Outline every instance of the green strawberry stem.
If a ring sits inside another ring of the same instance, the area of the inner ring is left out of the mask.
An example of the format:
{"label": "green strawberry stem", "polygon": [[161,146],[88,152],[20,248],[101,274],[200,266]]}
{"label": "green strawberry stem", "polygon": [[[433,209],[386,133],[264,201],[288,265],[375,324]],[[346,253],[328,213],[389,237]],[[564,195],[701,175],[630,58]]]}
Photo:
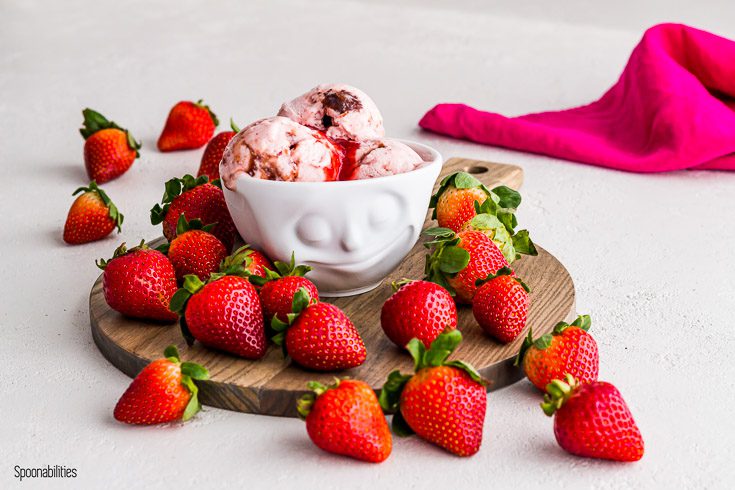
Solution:
{"label": "green strawberry stem", "polygon": [[[500,276],[506,275],[510,276],[514,273],[511,268],[506,266],[498,270],[495,274],[491,273],[484,279],[477,279],[474,284],[478,287]],[[523,280],[517,277],[512,278],[517,281],[523,288],[528,294],[530,289]]]}
{"label": "green strawberry stem", "polygon": [[196,218],[188,222],[183,212],[179,217],[177,223],[177,236],[182,234],[188,231],[195,230],[201,230],[206,232],[210,232],[215,227],[217,223],[212,223],[205,225],[203,223],[200,219]]}
{"label": "green strawberry stem", "polygon": [[230,118],[230,127],[235,133],[239,133],[240,131],[240,129],[234,121],[233,118]]}
{"label": "green strawberry stem", "polygon": [[552,416],[572,395],[579,385],[579,382],[570,374],[565,374],[564,381],[556,379],[550,382],[546,387],[547,392],[544,396],[544,400],[540,405],[542,409],[547,416]]}
{"label": "green strawberry stem", "polygon": [[303,277],[313,269],[309,266],[300,264],[296,266],[294,252],[292,251],[289,263],[287,263],[280,261],[275,261],[274,266],[276,270],[274,271],[266,267],[263,267],[266,276],[250,275],[249,279],[254,285],[261,286],[270,281],[276,280],[288,276],[292,276]]}

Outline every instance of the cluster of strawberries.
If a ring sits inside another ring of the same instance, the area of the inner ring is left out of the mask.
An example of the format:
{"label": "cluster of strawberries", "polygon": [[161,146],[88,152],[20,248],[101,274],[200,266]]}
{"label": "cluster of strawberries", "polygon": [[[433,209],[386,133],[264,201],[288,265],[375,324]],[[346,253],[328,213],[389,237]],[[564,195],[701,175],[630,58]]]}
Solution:
{"label": "cluster of strawberries", "polygon": [[[92,109],[83,109],[84,122],[80,132],[84,139],[84,161],[86,170],[91,182],[89,186],[77,189],[72,195],[82,194],[74,201],[68,214],[63,233],[63,240],[70,244],[81,244],[103,239],[116,228],[120,232],[123,216],[105,192],[98,186],[123,175],[140,155],[141,143],[134,138],[131,133]],[[184,101],[177,103],[170,111],[157,145],[159,151],[166,152],[199,148],[207,144],[196,177],[207,176],[213,180],[219,177],[219,163],[225,148],[234,135],[239,131],[231,120],[232,131],[223,131],[212,137],[218,124],[216,115],[201,100],[197,102]]]}
{"label": "cluster of strawberries", "polygon": [[[529,289],[510,266],[522,254],[538,254],[526,230],[517,231],[515,212],[522,199],[517,192],[503,185],[490,190],[471,175],[461,171],[445,178],[430,203],[439,226],[426,230],[428,249],[424,280],[403,280],[393,283],[394,293],[381,308],[381,325],[387,337],[414,358],[414,374],[392,372],[378,395],[363,381],[339,378],[331,387],[313,381],[297,407],[312,441],[321,449],[371,462],[385,461],[392,449],[392,440],[385,414],[392,414],[392,429],[397,435],[414,434],[455,454],[468,457],[480,450],[487,401],[486,386],[476,369],[463,361],[448,359],[463,338],[457,327],[457,305],[469,305],[481,329],[501,343],[513,342],[525,330],[530,302]],[[339,307],[320,301],[316,286],[305,277],[310,267],[272,260],[247,245],[233,251],[237,235],[217,179],[219,160],[234,131],[212,137],[217,121],[207,106],[184,101],[173,107],[157,146],[163,151],[202,147],[209,140],[197,177],[189,175],[166,182],[162,201],[151,209],[151,224],[161,224],[167,242],[153,250],[143,243],[128,250],[123,243],[109,260],[102,260],[104,297],[111,308],[127,316],[162,322],[178,321],[186,341],[255,361],[265,355],[270,337],[297,365],[316,371],[338,371],[362,365],[368,352],[357,328]],[[548,415],[555,414],[555,435],[560,445],[572,454],[632,462],[643,455],[643,441],[624,400],[612,385],[597,381],[599,361],[596,342],[588,333],[590,318],[584,315],[571,324],[559,323],[552,333],[534,339],[530,328],[517,360],[533,384],[547,393],[541,406]],[[121,224],[123,217],[98,184],[123,174],[134,160],[140,145],[124,130],[92,110],[85,110],[85,162],[92,181],[73,205],[63,233],[68,243],[82,243],[104,237]],[[181,362],[175,346],[168,347],[161,358],[143,369],[118,401],[113,414],[119,421],[135,424],[152,424],[189,419],[200,409],[197,381],[209,379],[208,370],[192,362]]]}

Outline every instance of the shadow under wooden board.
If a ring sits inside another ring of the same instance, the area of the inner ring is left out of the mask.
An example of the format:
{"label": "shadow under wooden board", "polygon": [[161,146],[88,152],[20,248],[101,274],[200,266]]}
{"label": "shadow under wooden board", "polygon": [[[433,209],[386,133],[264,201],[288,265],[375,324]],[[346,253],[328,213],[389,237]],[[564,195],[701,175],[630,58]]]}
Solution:
{"label": "shadow under wooden board", "polygon": [[[100,276],[93,286],[90,296],[90,317],[94,341],[102,353],[113,365],[132,377],[153,359],[160,358],[166,345],[177,344],[183,359],[200,363],[209,369],[211,380],[200,383],[200,399],[206,405],[245,412],[281,416],[296,416],[295,402],[305,391],[307,381],[331,382],[335,376],[346,376],[367,381],[377,391],[393,369],[412,372],[413,365],[409,356],[389,341],[380,327],[380,312],[382,304],[391,295],[390,281],[400,278],[422,278],[425,250],[420,240],[397,269],[386,278],[386,283],[369,292],[353,297],[324,299],[342,308],[358,328],[365,342],[368,354],[366,362],[358,368],[336,373],[309,372],[291,364],[278,347],[271,346],[263,359],[256,361],[245,360],[206,348],[197,343],[190,347],[186,346],[177,324],[158,324],[124,317],[107,306],[103,296]],[[574,318],[575,296],[573,283],[565,267],[548,252],[538,246],[539,256],[525,257],[512,264],[517,273],[531,288],[528,324],[537,336],[549,332],[557,322]],[[459,312],[459,328],[465,338],[452,357],[471,362],[490,383],[488,389],[493,390],[518,381],[522,376],[522,371],[512,365],[523,339],[524,334],[510,344],[501,344],[484,334],[475,321],[470,308],[460,307]],[[524,179],[521,167],[466,159],[452,158],[445,163],[441,177],[458,170],[469,171],[489,187],[502,183],[517,189]],[[152,242],[158,245],[164,238],[160,238]]]}

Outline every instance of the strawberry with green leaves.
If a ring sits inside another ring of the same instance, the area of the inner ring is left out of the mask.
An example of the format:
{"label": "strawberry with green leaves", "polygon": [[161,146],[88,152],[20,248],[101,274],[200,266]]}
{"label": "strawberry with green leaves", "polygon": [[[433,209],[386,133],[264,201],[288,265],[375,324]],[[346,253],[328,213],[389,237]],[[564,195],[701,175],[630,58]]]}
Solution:
{"label": "strawberry with green leaves", "polygon": [[610,383],[597,381],[589,383],[580,383],[568,373],[563,380],[554,379],[547,385],[544,400],[541,406],[545,414],[554,417],[554,431],[557,442],[566,451],[577,456],[610,460],[622,462],[632,462],[640,460],[644,453],[644,442],[641,434],[625,401],[617,388]]}
{"label": "strawberry with green leaves", "polygon": [[550,382],[555,379],[563,379],[566,374],[571,374],[574,378],[583,383],[593,382],[597,380],[599,369],[599,356],[597,343],[588,332],[591,325],[591,318],[587,315],[581,315],[571,325],[565,322],[561,322],[556,325],[551,333],[542,336],[534,340],[530,329],[514,364],[522,367],[528,378],[536,387],[543,391]]}
{"label": "strawberry with green leaves", "polygon": [[443,331],[456,329],[458,320],[456,305],[450,293],[444,288],[434,283],[427,281],[414,281],[406,279],[392,283],[394,294],[386,300],[381,309],[381,327],[389,339],[401,348],[405,348],[409,341],[414,338],[418,338],[425,346],[429,346]]}
{"label": "strawberry with green leaves", "polygon": [[128,130],[120,127],[115,122],[107,120],[103,115],[88,108],[83,110],[84,121],[80,132],[85,140],[84,149],[84,160],[87,173],[90,179],[102,184],[118,177],[127,171],[139,155],[138,151],[141,147],[141,143],[135,140]]}
{"label": "strawberry with green leaves", "polygon": [[458,329],[438,336],[427,351],[418,339],[411,340],[407,347],[415,362],[415,374],[404,375],[398,371],[391,372],[379,396],[381,406],[388,412],[394,412],[392,426],[395,433],[400,436],[414,434],[458,456],[471,456],[480,449],[487,402],[486,388],[479,374],[473,367],[462,361],[447,361],[448,356],[453,352],[461,341],[462,336]]}
{"label": "strawberry with green leaves", "polygon": [[249,244],[245,244],[237,249],[234,253],[225,258],[220,265],[220,272],[246,277],[255,276],[266,276],[266,269],[273,270],[275,267],[269,258],[261,252],[252,248]]}
{"label": "strawberry with green leaves", "polygon": [[120,232],[124,217],[106,193],[93,180],[88,186],[76,189],[72,195],[80,194],[73,203],[67,215],[63,233],[63,238],[66,243],[73,244],[81,244],[99,240],[107,236],[116,228]]}
{"label": "strawberry with green leaves", "polygon": [[434,209],[432,218],[437,219],[439,227],[448,228],[455,232],[474,230],[481,231],[489,236],[501,250],[510,264],[522,254],[536,255],[537,252],[526,230],[515,232],[517,224],[515,212],[521,202],[521,195],[516,191],[502,184],[490,190],[476,178],[465,172],[456,172],[442,179],[438,192],[431,199],[429,207]]}
{"label": "strawberry with green leaves", "polygon": [[135,378],[119,400],[114,410],[114,418],[121,422],[130,424],[149,425],[178,421],[187,421],[202,408],[198,398],[198,388],[195,382],[209,379],[208,371],[200,365],[192,362],[181,362],[178,351],[174,344],[165,349],[164,358],[156,360],[147,365]]}
{"label": "strawberry with green leaves", "polygon": [[210,233],[215,224],[203,225],[201,220],[195,219],[188,222],[182,213],[178,219],[176,237],[164,248],[175,269],[178,281],[183,281],[184,276],[190,274],[196,275],[202,281],[207,281],[210,275],[219,271],[220,264],[227,256],[227,250],[220,240]]}
{"label": "strawberry with green leaves", "polygon": [[177,315],[169,309],[169,304],[177,289],[174,267],[166,256],[159,251],[151,249],[141,241],[140,245],[129,250],[124,243],[116,249],[112,258],[108,260],[101,259],[96,263],[103,271],[102,281],[104,297],[110,307],[126,316],[162,321],[172,322],[177,319]]}
{"label": "strawberry with green leaves", "polygon": [[503,343],[513,342],[525,328],[528,314],[530,289],[522,280],[514,275],[510,267],[503,267],[494,274],[489,274],[487,278],[475,281],[479,287],[474,297],[472,305],[473,315],[480,326],[485,332]]}
{"label": "strawberry with green leaves", "polygon": [[293,252],[289,263],[278,261],[274,263],[273,269],[264,266],[264,275],[252,275],[248,278],[255,285],[260,288],[259,292],[265,318],[268,325],[275,316],[282,322],[288,322],[288,314],[292,313],[292,306],[296,292],[304,288],[312,301],[319,301],[319,295],[316,286],[308,279],[304,277],[312,268],[305,265],[296,265]]}
{"label": "strawberry with green leaves", "polygon": [[477,231],[467,231],[456,233],[447,228],[430,228],[423,232],[434,239],[423,244],[428,248],[433,248],[432,253],[427,256],[425,270],[426,280],[434,282],[447,289],[455,298],[458,303],[471,304],[478,287],[476,283],[478,279],[485,279],[489,274],[493,274],[503,267],[509,266],[507,261],[498,247],[484,233]]}
{"label": "strawberry with green leaves", "polygon": [[265,355],[267,346],[261,306],[256,290],[246,278],[230,275],[218,274],[211,275],[207,283],[202,282],[196,275],[186,275],[182,286],[171,299],[171,310],[179,313],[182,332],[188,344],[192,345],[195,340],[208,347],[226,352],[248,359],[260,359]]}
{"label": "strawberry with green leaves", "polygon": [[219,122],[216,116],[204,102],[200,100],[196,102],[186,101],[178,102],[170,111],[163,130],[157,142],[158,149],[163,152],[200,148],[210,140]]}
{"label": "strawberry with green leaves", "polygon": [[392,447],[392,438],[386,419],[373,389],[365,382],[348,379],[337,379],[330,387],[317,382],[309,382],[307,386],[311,392],[303,396],[297,403],[298,414],[306,423],[307,433],[316,446],[325,451],[354,458],[360,460],[375,463],[383,462],[390,455]]}
{"label": "strawberry with green leaves", "polygon": [[211,181],[219,178],[219,165],[225,149],[230,141],[240,130],[231,118],[230,123],[232,131],[224,131],[217,134],[208,142],[203,154],[197,174],[197,177],[204,175],[208,176]]}
{"label": "strawberry with green leaves", "polygon": [[294,296],[291,311],[287,316],[288,322],[282,322],[274,315],[271,327],[278,333],[271,339],[278,345],[282,346],[285,354],[302,367],[319,371],[331,371],[349,369],[363,364],[367,354],[364,343],[357,329],[344,312],[332,304],[317,302],[311,298],[306,288],[300,288]]}
{"label": "strawberry with green leaves", "polygon": [[183,214],[188,221],[198,219],[205,225],[214,224],[211,232],[224,244],[228,252],[232,249],[237,233],[236,229],[228,210],[219,180],[210,182],[206,176],[195,178],[188,174],[180,178],[175,178],[166,182],[161,204],[156,204],[151,210],[151,221],[153,225],[162,224],[164,236],[170,241],[175,238],[179,217]]}

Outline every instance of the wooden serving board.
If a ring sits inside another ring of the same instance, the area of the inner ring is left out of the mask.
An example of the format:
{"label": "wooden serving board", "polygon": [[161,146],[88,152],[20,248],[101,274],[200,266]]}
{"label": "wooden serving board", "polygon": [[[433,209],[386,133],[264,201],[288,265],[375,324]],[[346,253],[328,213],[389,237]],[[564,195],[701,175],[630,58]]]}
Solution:
{"label": "wooden serving board", "polygon": [[[380,307],[391,294],[390,281],[400,278],[422,278],[425,252],[421,239],[399,267],[386,278],[386,284],[359,296],[326,299],[344,310],[358,328],[365,342],[368,354],[366,362],[361,367],[337,373],[309,372],[291,364],[277,347],[271,346],[263,359],[256,361],[246,360],[211,350],[198,343],[189,348],[184,341],[177,324],[162,325],[124,317],[107,306],[103,296],[100,276],[93,286],[90,296],[90,315],[93,339],[103,355],[114,365],[132,377],[153,359],[161,358],[165,346],[177,344],[183,359],[197,362],[209,368],[211,380],[200,383],[200,397],[203,404],[244,412],[282,416],[296,416],[295,402],[305,391],[306,382],[313,380],[329,383],[335,375],[364,380],[378,391],[392,369],[411,372],[413,366],[410,356],[392,344],[384,334],[380,325]],[[539,256],[519,259],[512,266],[531,288],[529,319],[528,323],[537,335],[549,332],[557,322],[574,318],[575,295],[573,283],[565,267],[548,252],[539,247]],[[489,390],[497,389],[522,379],[522,371],[511,364],[522,343],[523,334],[511,344],[503,345],[484,334],[475,321],[470,308],[460,307],[459,312],[459,327],[465,339],[452,357],[472,363],[489,382]],[[454,158],[446,161],[441,177],[458,170],[466,170],[491,187],[501,182],[517,189],[523,181],[523,170],[516,166]]]}

